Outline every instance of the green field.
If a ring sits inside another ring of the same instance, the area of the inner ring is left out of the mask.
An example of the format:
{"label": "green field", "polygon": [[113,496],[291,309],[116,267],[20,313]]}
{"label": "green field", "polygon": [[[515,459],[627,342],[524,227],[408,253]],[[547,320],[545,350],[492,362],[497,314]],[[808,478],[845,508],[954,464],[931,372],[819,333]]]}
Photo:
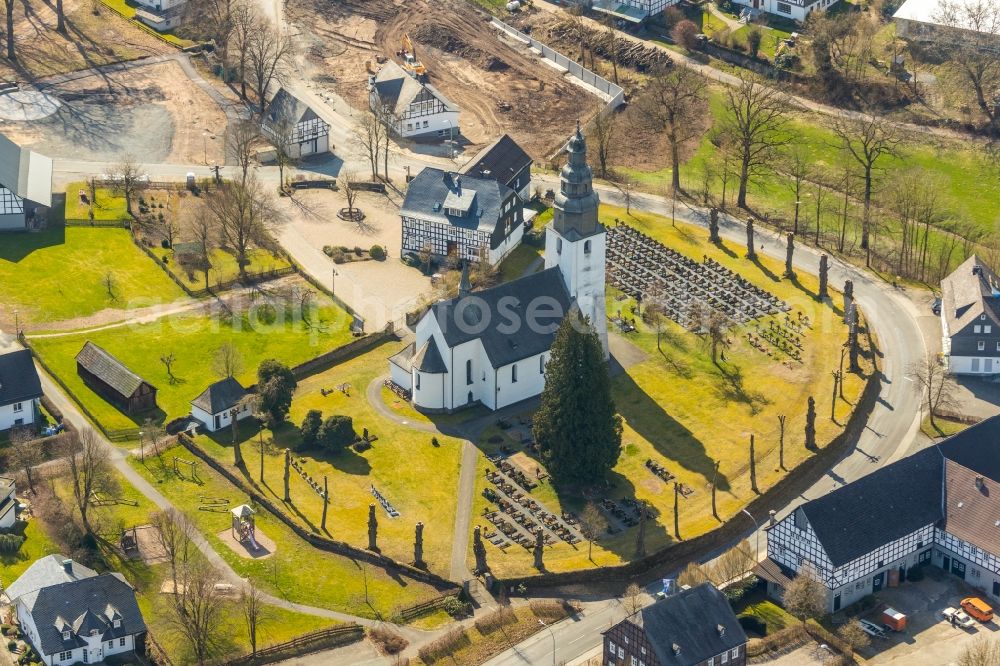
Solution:
{"label": "green field", "polygon": [[13,528],[13,533],[24,536],[25,540],[18,552],[13,555],[0,555],[0,585],[7,587],[12,583],[32,564],[38,559],[46,555],[59,553],[59,546],[50,538],[37,518],[32,517],[28,522],[20,521]]}
{"label": "green field", "polygon": [[[746,248],[725,243],[718,247],[707,242],[707,230],[679,223],[674,227],[664,218],[603,206],[601,216],[606,226],[613,226],[616,216],[698,262],[708,256],[782,299],[809,317],[812,327],[804,331],[802,363],[766,355],[748,344],[745,333],[753,327],[739,327],[729,332],[733,345],[725,351],[726,360],[715,365],[703,339],[671,322],[666,324],[658,351],[655,331],[636,317],[638,331],[625,335],[637,363],[612,379],[614,401],[624,420],[623,451],[602,496],[617,500],[628,496],[646,500],[658,515],[655,525],[646,527],[647,552],[673,542],[673,487],[644,467],[647,458],[659,463],[696,492],[680,503],[680,534],[687,540],[720,525],[711,514],[711,486],[714,462],[720,462],[717,500],[719,516],[723,521],[738,513],[755,495],[750,487],[748,442],[751,433],[756,436],[757,486],[763,492],[787,474],[778,465],[778,415],[787,415],[784,462],[789,470],[811,455],[803,446],[806,403],[810,394],[816,398],[817,440],[822,447],[840,432],[865,384],[862,377],[848,373],[844,391],[847,400],[837,400],[837,422],[831,421],[831,373],[838,368],[847,330],[828,301],[821,304],[813,299],[818,278],[801,273],[796,281],[780,278],[784,264],[763,257],[754,264],[742,257]],[[602,539],[593,550],[595,564],[612,564],[630,560],[635,554],[636,527]],[[551,512],[579,511],[585,503],[578,494],[562,491],[544,481],[531,494]],[[488,545],[493,568],[499,575],[529,573],[532,569],[532,554],[516,545],[505,554]],[[560,543],[546,551],[546,568],[556,571],[595,566],[587,560],[586,545],[579,549]],[[486,432],[480,446],[489,453],[498,448],[497,437],[510,448],[518,449],[518,435],[492,428]],[[480,494],[488,484],[483,475],[488,463],[481,459],[474,515],[480,515],[488,503]],[[609,289],[608,314],[614,317],[619,310],[630,316],[631,300],[617,300],[615,290]],[[840,308],[841,296],[831,289],[833,304]]]}
{"label": "green field", "polygon": [[[211,251],[210,268],[208,278],[210,286],[231,281],[239,277],[239,267],[234,254],[220,248]],[[165,260],[164,264],[170,272],[188,288],[195,291],[205,288],[205,274],[200,270],[187,268],[178,263],[174,250],[154,249],[154,255]],[[247,256],[249,263],[245,270],[251,274],[262,273],[289,268],[290,263],[287,258],[264,249],[255,248],[249,251]]]}
{"label": "green field", "polygon": [[[265,440],[273,438],[276,445],[265,458],[265,482],[260,490],[280,503],[283,499],[283,447],[300,448],[298,425],[310,409],[320,409],[326,417],[336,414],[350,415],[359,434],[366,428],[378,438],[369,450],[359,453],[350,450],[331,455],[317,450],[296,451],[294,455],[306,472],[321,483],[324,476],[328,476],[331,498],[327,526],[330,536],[360,547],[367,546],[368,505],[376,501],[369,489],[374,485],[401,514],[392,519],[376,503],[379,526],[379,546],[386,555],[407,563],[413,560],[414,524],[424,522],[424,558],[431,570],[448,575],[456,507],[461,440],[438,435],[438,446],[432,445],[432,434],[408,428],[377,413],[364,394],[371,381],[386,372],[386,360],[400,345],[386,343],[358,357],[300,381],[287,424],[276,432],[264,431]],[[300,519],[305,526],[321,534],[322,499],[293,469],[291,479],[291,504],[286,507],[289,514]],[[198,436],[198,443],[227,465],[234,462],[229,431],[214,438]],[[252,480],[258,480],[259,459],[256,446],[258,436],[245,427],[243,434],[247,442],[242,448]],[[419,417],[387,390],[388,404],[405,418]],[[342,384],[350,384],[350,395],[334,390],[324,397],[320,390],[331,390]]]}
{"label": "green field", "polygon": [[[13,320],[12,310],[18,310],[22,329],[39,329],[39,324],[87,316],[106,309],[124,310],[166,303],[182,298],[184,294],[154,262],[136,247],[125,229],[85,228],[54,226],[37,233],[7,234],[0,245],[0,309],[5,311],[5,319]],[[107,273],[113,277],[112,299],[104,282]]]}
{"label": "green field", "polygon": [[[176,633],[168,618],[171,612],[169,595],[160,593],[161,585],[171,577],[168,563],[149,565],[137,559],[125,559],[115,546],[118,542],[122,528],[148,524],[154,508],[151,502],[120,476],[115,475],[117,489],[112,496],[121,503],[93,507],[92,518],[104,540],[101,552],[111,569],[123,573],[137,591],[139,604],[146,623],[157,642],[175,663],[191,663],[192,657],[184,639]],[[258,648],[287,641],[297,636],[337,624],[332,620],[266,605],[263,615],[258,642]],[[235,597],[225,602],[219,624],[218,634],[221,639],[217,657],[233,657],[248,653],[250,645],[240,607]],[[72,504],[72,493],[67,477],[54,479],[54,488],[63,501]],[[203,555],[195,549],[193,559],[197,563],[204,563]]]}
{"label": "green field", "polygon": [[[124,196],[118,195],[110,188],[100,187],[95,189],[95,197],[93,202],[89,202],[90,194],[89,188],[85,182],[73,182],[66,187],[66,193],[64,213],[64,219],[86,221],[91,219],[90,215],[93,211],[93,221],[124,221],[129,219]],[[85,204],[81,192],[88,201]]]}
{"label": "green field", "polygon": [[[200,511],[201,496],[228,498],[230,507],[249,500],[205,464],[198,467],[199,483],[178,477],[171,468],[170,457],[175,455],[189,458],[181,448],[163,454],[163,458],[148,457],[145,464],[134,458],[129,459],[136,470],[150,481],[194,522],[218,553],[243,577],[251,576],[268,592],[293,602],[322,607],[366,617],[390,617],[400,609],[428,600],[439,593],[431,587],[413,580],[389,575],[380,568],[315,549],[304,542],[286,526],[268,513],[260,510],[256,516],[257,531],[276,543],[276,552],[268,558],[254,560],[239,555],[216,535],[232,527],[229,512]],[[331,524],[336,537],[336,515]]]}
{"label": "green field", "polygon": [[[310,316],[311,327],[290,313],[284,322],[281,317],[269,324],[257,316],[258,310],[245,311],[230,318],[221,315],[187,314],[168,316],[147,324],[131,324],[124,327],[35,339],[30,342],[53,372],[59,376],[105,428],[112,430],[134,428],[148,418],[159,420],[176,418],[189,412],[189,403],[209,385],[220,378],[213,370],[213,358],[219,348],[226,343],[232,343],[242,354],[243,370],[236,378],[245,385],[254,384],[258,364],[265,359],[275,358],[289,365],[296,365],[350,341],[350,317],[326,297],[318,296],[315,301],[318,307]],[[126,415],[85,386],[77,374],[75,356],[88,340],[102,347],[158,389],[158,413]],[[168,375],[160,356],[174,354],[173,381]]]}

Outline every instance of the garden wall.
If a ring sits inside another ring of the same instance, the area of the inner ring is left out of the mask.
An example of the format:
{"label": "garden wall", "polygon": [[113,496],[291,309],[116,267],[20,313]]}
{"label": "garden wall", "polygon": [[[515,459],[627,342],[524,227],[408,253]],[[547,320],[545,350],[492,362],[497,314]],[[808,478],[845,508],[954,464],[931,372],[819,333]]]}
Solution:
{"label": "garden wall", "polygon": [[[668,575],[682,568],[687,562],[699,560],[711,553],[742,538],[753,525],[751,519],[741,512],[712,531],[689,540],[684,540],[668,546],[645,557],[625,564],[578,571],[540,574],[506,579],[502,582],[510,589],[522,584],[531,589],[586,583],[626,582],[641,576],[648,578]],[[869,329],[867,333],[873,361],[873,370],[867,381],[861,397],[844,430],[823,448],[750,503],[744,508],[753,516],[767,517],[770,510],[779,510],[807,490],[853,447],[865,428],[879,397],[881,386],[881,373],[877,367],[878,349]]]}
{"label": "garden wall", "polygon": [[[211,456],[185,434],[181,433],[177,438],[185,448],[227,479],[231,483],[244,493],[256,504],[264,508],[281,521],[303,540],[316,548],[373,564],[431,585],[458,594],[460,588],[453,583],[437,575],[394,560],[386,556],[370,551],[352,546],[347,543],[319,536],[309,531],[289,516],[276,504],[254,489],[248,482]],[[401,612],[406,613],[407,608]]]}

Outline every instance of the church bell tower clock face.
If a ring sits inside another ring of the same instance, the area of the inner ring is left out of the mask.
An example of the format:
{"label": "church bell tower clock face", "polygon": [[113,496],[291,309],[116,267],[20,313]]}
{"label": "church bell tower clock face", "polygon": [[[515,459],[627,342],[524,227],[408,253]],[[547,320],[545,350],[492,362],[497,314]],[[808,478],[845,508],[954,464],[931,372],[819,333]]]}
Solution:
{"label": "church bell tower clock face", "polygon": [[560,186],[553,203],[553,224],[546,234],[545,268],[558,267],[568,291],[597,332],[608,356],[605,304],[605,231],[598,218],[600,200],[593,188],[593,173],[587,161],[587,142],[578,122],[576,131],[566,145],[567,162],[560,174]]}

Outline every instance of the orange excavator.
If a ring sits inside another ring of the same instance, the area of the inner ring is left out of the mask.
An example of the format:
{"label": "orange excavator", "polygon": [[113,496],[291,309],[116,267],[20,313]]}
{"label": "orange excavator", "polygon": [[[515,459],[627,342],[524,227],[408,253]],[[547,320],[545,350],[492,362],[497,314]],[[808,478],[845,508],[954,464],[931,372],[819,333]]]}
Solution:
{"label": "orange excavator", "polygon": [[398,55],[403,58],[403,68],[417,79],[422,81],[427,78],[427,71],[424,65],[416,58],[414,46],[407,33],[403,35],[402,42],[402,48]]}

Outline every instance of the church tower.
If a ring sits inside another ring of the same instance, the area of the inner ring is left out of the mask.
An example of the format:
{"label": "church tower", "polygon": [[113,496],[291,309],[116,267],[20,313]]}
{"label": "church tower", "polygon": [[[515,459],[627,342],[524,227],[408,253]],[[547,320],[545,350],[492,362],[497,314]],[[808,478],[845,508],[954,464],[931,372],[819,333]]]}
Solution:
{"label": "church tower", "polygon": [[545,268],[558,267],[571,298],[575,299],[584,315],[589,317],[601,341],[605,357],[609,357],[605,295],[605,254],[606,232],[598,220],[599,195],[593,189],[591,169],[587,162],[586,142],[578,122],[576,131],[565,147],[569,159],[560,174],[560,189],[555,198],[553,223],[546,233]]}

